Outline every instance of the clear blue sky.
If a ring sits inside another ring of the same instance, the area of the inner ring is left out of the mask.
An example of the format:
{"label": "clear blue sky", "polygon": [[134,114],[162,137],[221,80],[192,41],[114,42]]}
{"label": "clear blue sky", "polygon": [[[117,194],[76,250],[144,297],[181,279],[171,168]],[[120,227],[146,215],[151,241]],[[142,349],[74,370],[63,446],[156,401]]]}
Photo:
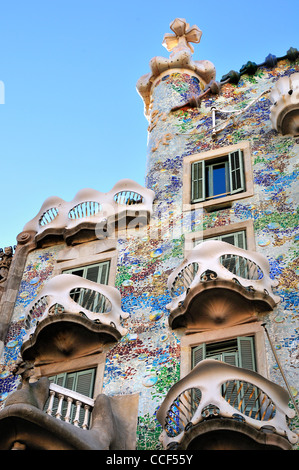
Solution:
{"label": "clear blue sky", "polygon": [[13,0],[0,2],[0,79],[5,85],[5,104],[0,105],[1,208],[0,247],[15,244],[17,234],[21,232],[25,224],[35,216],[46,198],[54,195],[70,201],[80,189],[88,187],[104,192],[109,191],[118,180],[128,177],[144,184],[147,137],[147,122],[143,113],[143,103],[136,90],[136,83],[140,76],[149,72],[149,60],[156,55],[170,56],[162,44],[164,34],[171,32],[168,25],[177,17],[185,18],[191,25],[196,24],[203,32],[201,43],[195,46],[194,60],[207,59],[215,63],[218,80],[231,69],[239,70],[249,59],[261,64],[269,53],[282,57],[291,46],[299,49],[298,32],[298,0],[270,1],[266,0],[236,1],[164,0],[144,2],[137,1],[61,0]]}

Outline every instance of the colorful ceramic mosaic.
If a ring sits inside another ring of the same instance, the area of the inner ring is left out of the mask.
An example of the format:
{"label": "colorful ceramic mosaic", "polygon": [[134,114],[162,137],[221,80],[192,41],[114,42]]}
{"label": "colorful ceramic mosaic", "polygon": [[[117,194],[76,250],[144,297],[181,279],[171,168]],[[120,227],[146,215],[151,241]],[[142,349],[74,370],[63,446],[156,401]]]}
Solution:
{"label": "colorful ceramic mosaic", "polygon": [[[130,315],[123,323],[129,332],[116,344],[107,347],[107,357],[103,383],[103,392],[109,395],[139,393],[139,419],[137,433],[137,449],[160,449],[159,436],[162,428],[154,417],[169,388],[180,379],[180,341],[183,330],[170,330],[168,322],[170,294],[167,288],[167,278],[184,258],[185,233],[214,228],[251,219],[254,224],[256,250],[266,256],[270,263],[271,277],[280,282],[274,293],[281,297],[281,302],[274,311],[263,317],[266,322],[294,396],[298,397],[299,338],[298,263],[299,256],[298,213],[298,139],[279,136],[272,128],[269,119],[270,102],[265,91],[271,88],[278,77],[299,70],[299,66],[281,60],[275,69],[260,68],[253,76],[244,75],[238,85],[225,84],[220,95],[210,95],[203,100],[200,108],[183,108],[171,112],[172,107],[182,105],[192,95],[202,92],[202,86],[196,78],[186,74],[169,73],[155,83],[149,130],[146,185],[155,191],[156,197],[151,223],[140,237],[128,236],[118,240],[118,261],[115,285],[122,294],[122,309]],[[182,194],[183,158],[188,155],[236,143],[242,140],[250,141],[254,176],[254,195],[246,199],[241,198],[229,208],[208,213],[196,212],[192,214],[182,214]],[[51,277],[57,255],[63,245],[35,251],[29,255],[1,362],[0,385],[1,404],[17,385],[17,380],[10,373],[22,342],[22,325],[25,308],[38,292],[45,281]],[[246,110],[237,123],[229,125],[213,140],[211,108],[212,104],[225,111],[231,109]],[[284,387],[284,382],[268,343],[267,354],[270,380]],[[248,104],[261,94],[260,99],[246,109]],[[299,430],[299,422],[295,419],[292,426]]]}

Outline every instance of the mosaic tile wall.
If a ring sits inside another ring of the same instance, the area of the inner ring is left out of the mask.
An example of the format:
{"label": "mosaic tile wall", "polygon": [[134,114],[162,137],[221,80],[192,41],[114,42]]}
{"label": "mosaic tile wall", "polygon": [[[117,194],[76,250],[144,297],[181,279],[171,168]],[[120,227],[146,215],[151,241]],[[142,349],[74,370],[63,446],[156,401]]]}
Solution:
{"label": "mosaic tile wall", "polygon": [[[298,258],[298,169],[298,140],[287,137],[280,137],[272,130],[269,118],[270,103],[266,94],[244,113],[237,125],[228,127],[213,141],[212,133],[211,104],[223,109],[242,109],[261,93],[272,86],[278,77],[298,70],[299,66],[282,60],[275,69],[261,69],[253,76],[244,76],[238,85],[224,85],[221,96],[211,96],[203,101],[200,109],[183,108],[171,113],[171,108],[185,102],[191,94],[200,92],[202,85],[188,75],[170,74],[156,83],[153,96],[152,118],[149,124],[149,140],[146,167],[146,185],[155,191],[156,197],[152,222],[139,237],[131,236],[118,240],[118,265],[115,284],[122,294],[122,308],[131,315],[122,323],[129,331],[117,344],[108,347],[103,389],[107,395],[134,393],[140,393],[137,449],[160,449],[159,436],[162,429],[154,417],[169,388],[180,378],[180,341],[183,331],[169,329],[167,304],[171,301],[167,287],[168,276],[184,258],[184,233],[231,224],[250,219],[254,221],[256,249],[268,257],[271,268],[271,276],[280,282],[275,292],[283,301],[265,320],[295,397],[299,397],[298,369],[299,365],[299,303],[297,294],[299,277]],[[182,214],[182,160],[184,156],[235,143],[241,140],[250,140],[254,173],[254,197],[236,201],[231,208],[203,215],[201,211],[194,217]],[[22,326],[24,310],[47,278],[51,277],[56,258],[63,245],[33,252],[28,259],[0,367],[0,397],[3,403],[8,393],[15,389],[17,382],[10,371],[22,342]],[[284,387],[284,383],[268,344],[267,354],[270,379]],[[299,422],[294,418],[292,426],[299,430]]]}

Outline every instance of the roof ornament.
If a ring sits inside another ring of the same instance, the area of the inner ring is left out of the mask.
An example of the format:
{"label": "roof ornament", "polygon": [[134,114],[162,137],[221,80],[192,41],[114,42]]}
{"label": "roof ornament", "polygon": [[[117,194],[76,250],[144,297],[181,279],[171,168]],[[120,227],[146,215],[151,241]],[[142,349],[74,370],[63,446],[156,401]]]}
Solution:
{"label": "roof ornament", "polygon": [[162,45],[169,51],[173,51],[170,57],[176,53],[182,50],[186,50],[190,49],[191,53],[195,52],[194,51],[194,47],[189,43],[199,43],[202,35],[202,31],[194,24],[190,29],[190,26],[185,19],[177,18],[170,24],[170,28],[175,34],[165,33]]}
{"label": "roof ornament", "polygon": [[194,75],[200,80],[203,90],[209,84],[215,80],[216,74],[215,66],[209,60],[193,60],[192,55],[194,49],[191,43],[199,43],[202,35],[201,30],[195,25],[191,27],[184,18],[176,18],[169,26],[173,33],[168,33],[164,35],[162,44],[171,54],[168,58],[157,56],[152,58],[149,63],[151,71],[140,78],[137,83],[137,89],[143,100],[145,105],[145,114],[148,118],[150,114],[151,94],[152,88],[156,79],[164,73],[170,73],[171,70],[184,69],[184,73],[190,71],[190,74]]}

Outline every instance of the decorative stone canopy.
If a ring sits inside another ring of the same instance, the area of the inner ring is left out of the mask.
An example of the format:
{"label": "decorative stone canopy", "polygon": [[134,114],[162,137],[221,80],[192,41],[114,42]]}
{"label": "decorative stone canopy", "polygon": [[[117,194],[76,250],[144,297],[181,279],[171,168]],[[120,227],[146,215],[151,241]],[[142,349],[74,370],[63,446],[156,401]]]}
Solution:
{"label": "decorative stone canopy", "polygon": [[171,53],[168,59],[163,57],[158,56],[151,59],[150,64],[151,72],[141,77],[137,83],[137,89],[143,100],[145,105],[145,115],[149,115],[149,110],[152,86],[154,82],[162,73],[172,69],[181,69],[185,72],[189,72],[193,74],[206,86],[210,81],[215,79],[216,73],[214,65],[208,60],[193,61],[192,56],[194,49],[191,43],[199,43],[202,35],[201,30],[195,25],[191,27],[183,18],[177,18],[169,25],[174,34],[168,33],[164,35],[164,39],[162,45]]}
{"label": "decorative stone canopy", "polygon": [[269,98],[273,104],[270,109],[270,118],[274,129],[279,133],[283,135],[299,136],[299,74],[298,72],[288,76],[281,77],[275,84],[270,94]]}

